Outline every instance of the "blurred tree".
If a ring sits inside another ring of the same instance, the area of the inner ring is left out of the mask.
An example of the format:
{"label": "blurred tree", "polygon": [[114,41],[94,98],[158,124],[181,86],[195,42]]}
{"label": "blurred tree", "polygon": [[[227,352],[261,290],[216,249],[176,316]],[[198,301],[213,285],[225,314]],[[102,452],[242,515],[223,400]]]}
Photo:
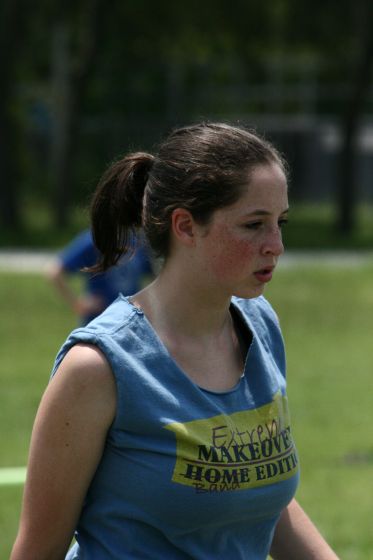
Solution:
{"label": "blurred tree", "polygon": [[[164,0],[151,3],[147,0],[112,0],[108,6],[101,0],[40,0],[28,13],[26,0],[3,0],[2,31],[1,35],[2,85],[0,93],[0,135],[1,211],[4,220],[14,225],[17,221],[18,188],[24,189],[25,180],[16,181],[17,172],[28,172],[17,163],[16,141],[12,139],[18,121],[24,131],[27,126],[25,108],[20,122],[20,105],[25,102],[24,92],[29,84],[42,84],[44,110],[50,117],[44,137],[49,156],[41,159],[42,173],[46,174],[46,160],[50,161],[49,181],[51,204],[56,224],[63,226],[68,222],[70,205],[77,200],[82,180],[101,174],[103,164],[116,152],[159,136],[159,129],[202,118],[243,118],[247,115],[280,113],[289,114],[310,109],[344,116],[345,155],[343,161],[347,165],[365,93],[369,85],[369,72],[372,47],[361,30],[369,30],[370,14],[357,28],[354,17],[368,8],[370,0],[339,0],[314,0],[311,11],[307,0],[273,0],[266,2],[238,0],[230,7],[222,0],[190,1],[186,7]],[[288,93],[297,89],[312,73],[312,80],[334,86],[346,81],[350,84],[351,99],[349,112],[345,110],[344,97],[328,100],[316,98],[317,89],[299,94],[300,103]],[[355,184],[348,169],[344,174],[345,183],[339,182],[340,223],[346,224],[356,200],[353,196]],[[35,185],[39,178],[29,177],[27,183]],[[21,38],[28,48],[20,50]]]}
{"label": "blurred tree", "polygon": [[23,41],[25,22],[28,14],[27,3],[21,0],[3,0],[0,9],[0,61],[1,75],[0,98],[0,217],[2,224],[9,228],[18,228],[20,224],[20,215],[18,201],[19,182],[18,121],[17,108],[15,103],[16,87],[16,72]]}
{"label": "blurred tree", "polygon": [[356,11],[355,19],[355,39],[357,43],[355,60],[350,72],[351,78],[351,92],[347,100],[342,124],[343,136],[340,160],[340,167],[338,197],[338,218],[337,227],[344,234],[350,234],[356,226],[356,206],[358,201],[357,188],[358,190],[356,171],[356,146],[360,124],[372,78],[373,56],[373,3],[369,0],[355,0],[354,7]]}
{"label": "blurred tree", "polygon": [[356,143],[358,136],[360,123],[366,106],[367,97],[372,81],[373,49],[373,4],[371,0],[340,0],[337,5],[334,0],[314,0],[310,11],[309,3],[304,0],[293,2],[289,0],[288,5],[291,9],[286,20],[289,32],[287,42],[289,47],[294,46],[298,49],[307,49],[317,53],[320,63],[319,80],[327,86],[331,84],[343,84],[346,88],[346,93],[334,98],[324,108],[319,101],[318,110],[339,116],[341,143],[335,186],[337,211],[336,229],[345,234],[350,234],[356,226],[356,208],[358,201],[358,184],[356,170]]}
{"label": "blurred tree", "polygon": [[56,226],[65,227],[68,222],[72,195],[74,158],[83,103],[89,77],[97,54],[100,34],[105,5],[104,0],[82,0],[78,2],[60,2],[56,10],[52,27],[53,40],[52,73],[53,92],[52,96],[53,116],[53,125],[51,151],[51,177],[53,196],[53,206]]}

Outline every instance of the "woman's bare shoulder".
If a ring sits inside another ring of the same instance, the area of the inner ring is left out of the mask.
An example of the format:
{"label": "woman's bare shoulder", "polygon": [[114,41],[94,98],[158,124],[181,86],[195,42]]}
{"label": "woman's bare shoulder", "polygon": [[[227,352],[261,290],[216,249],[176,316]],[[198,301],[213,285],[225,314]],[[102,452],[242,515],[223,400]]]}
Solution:
{"label": "woman's bare shoulder", "polygon": [[53,394],[60,399],[64,397],[71,402],[97,403],[100,408],[106,403],[111,412],[110,416],[112,416],[116,401],[116,388],[115,379],[110,365],[107,359],[103,353],[97,346],[85,344],[76,344],[68,351],[55,373],[47,389],[48,392]]}
{"label": "woman's bare shoulder", "polygon": [[98,382],[101,378],[103,380],[108,377],[112,377],[111,367],[104,353],[96,346],[88,344],[79,343],[73,346],[66,354],[56,372],[55,376],[62,372],[66,375],[74,376],[77,373],[79,373],[78,380],[91,377],[96,379]]}

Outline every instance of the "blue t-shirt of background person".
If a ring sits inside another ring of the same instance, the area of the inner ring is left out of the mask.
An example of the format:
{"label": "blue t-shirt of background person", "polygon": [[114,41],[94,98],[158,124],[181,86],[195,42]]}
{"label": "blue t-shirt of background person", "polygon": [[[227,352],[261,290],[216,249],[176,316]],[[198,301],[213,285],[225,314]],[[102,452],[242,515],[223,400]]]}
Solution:
{"label": "blue t-shirt of background person", "polygon": [[[152,268],[150,256],[144,246],[139,241],[136,245],[136,252],[130,257],[124,256],[117,265],[112,267],[106,271],[101,273],[83,273],[86,278],[85,289],[88,294],[100,297],[103,302],[104,308],[110,304],[118,297],[119,292],[125,296],[132,295],[141,289],[142,285],[142,280],[145,275],[152,273]],[[63,268],[66,273],[77,273],[82,271],[86,267],[90,267],[97,263],[100,254],[94,244],[90,230],[86,230],[80,234],[61,252],[60,257]],[[94,316],[82,317],[82,323],[87,324]]]}

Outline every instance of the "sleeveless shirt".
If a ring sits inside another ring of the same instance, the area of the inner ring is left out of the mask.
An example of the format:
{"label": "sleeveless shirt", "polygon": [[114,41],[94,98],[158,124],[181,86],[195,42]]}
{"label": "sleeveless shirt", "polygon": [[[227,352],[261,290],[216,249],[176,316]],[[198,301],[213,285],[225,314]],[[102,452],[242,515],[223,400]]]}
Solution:
{"label": "sleeveless shirt", "polygon": [[108,433],[103,455],[90,485],[76,530],[76,543],[65,558],[96,560],[124,560],[128,559],[265,560],[269,552],[276,524],[282,510],[294,496],[299,476],[298,459],[291,432],[286,393],[284,345],[276,314],[263,296],[250,300],[232,298],[232,306],[253,337],[245,360],[244,374],[234,388],[224,392],[215,392],[200,388],[177,365],[141,310],[121,295],[111,306],[87,326],[73,331],[57,356],[53,374],[69,349],[76,343],[94,344],[105,354],[115,378],[117,390],[116,416]]}

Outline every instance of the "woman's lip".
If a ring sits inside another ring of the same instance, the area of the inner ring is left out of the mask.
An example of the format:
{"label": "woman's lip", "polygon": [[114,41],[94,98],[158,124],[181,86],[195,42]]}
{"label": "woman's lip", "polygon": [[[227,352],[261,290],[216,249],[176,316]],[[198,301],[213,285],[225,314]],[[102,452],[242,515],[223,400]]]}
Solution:
{"label": "woman's lip", "polygon": [[274,268],[267,268],[258,271],[254,273],[254,275],[257,279],[258,280],[263,283],[269,282],[272,278]]}

